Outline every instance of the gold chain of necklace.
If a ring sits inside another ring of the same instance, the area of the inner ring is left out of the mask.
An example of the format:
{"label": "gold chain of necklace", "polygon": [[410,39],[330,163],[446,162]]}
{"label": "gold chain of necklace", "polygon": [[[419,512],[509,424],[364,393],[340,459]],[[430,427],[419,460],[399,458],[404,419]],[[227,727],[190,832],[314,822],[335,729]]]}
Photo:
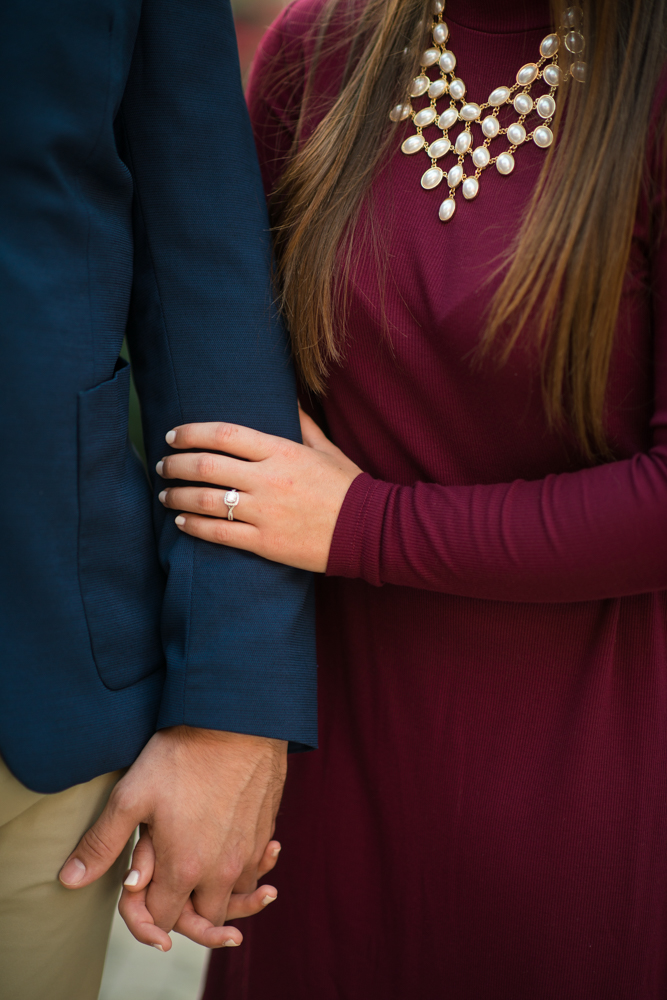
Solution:
{"label": "gold chain of necklace", "polygon": [[[448,26],[443,19],[445,0],[433,0],[431,33],[433,45],[422,54],[420,74],[411,81],[408,98],[428,97],[431,103],[419,110],[414,110],[410,98],[392,109],[389,115],[392,121],[412,120],[418,131],[401,142],[402,153],[413,155],[424,149],[432,164],[422,175],[421,184],[424,189],[434,189],[445,179],[450,192],[439,208],[439,218],[443,221],[451,220],[456,208],[455,196],[459,185],[465,200],[473,200],[479,192],[479,178],[487,167],[494,165],[500,174],[506,176],[513,172],[515,165],[514,152],[529,139],[539,148],[547,149],[554,139],[550,125],[556,110],[555,93],[564,75],[558,59],[562,44],[572,58],[568,71],[574,81],[585,82],[586,64],[583,60],[585,41],[582,31],[583,16],[579,6],[565,9],[560,32],[548,34],[540,43],[540,58],[519,68],[513,85],[496,87],[482,105],[466,100],[466,85],[456,74],[456,57],[446,46],[450,34]],[[506,127],[500,127],[499,110],[508,103],[512,104],[518,119]],[[505,135],[510,147],[492,157],[489,147],[492,141]],[[535,100],[531,94],[532,86],[542,79],[549,91]],[[451,152],[458,161],[446,171],[437,162]],[[423,128],[437,127],[442,134],[430,143],[423,134]],[[464,128],[452,143],[448,131],[459,121],[465,122]],[[476,146],[472,130],[473,123],[480,125],[483,140]],[[450,106],[439,114],[436,102],[447,94]],[[440,71],[439,79],[431,80],[427,70],[437,65]],[[472,161],[473,173],[465,174],[466,156]],[[527,119],[531,119],[534,126],[530,132],[526,126]],[[482,119],[482,112],[491,108],[491,113]]]}

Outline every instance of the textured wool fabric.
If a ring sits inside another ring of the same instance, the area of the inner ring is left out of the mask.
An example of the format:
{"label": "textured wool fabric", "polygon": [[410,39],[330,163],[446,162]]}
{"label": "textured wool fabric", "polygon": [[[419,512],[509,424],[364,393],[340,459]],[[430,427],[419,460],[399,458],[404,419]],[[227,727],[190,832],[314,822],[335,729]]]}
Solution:
{"label": "textured wool fabric", "polygon": [[[299,438],[296,390],[284,330],[271,305],[270,246],[262,184],[241,84],[230,0],[37,0],[0,3],[0,81],[3,142],[0,148],[0,422],[5,430],[5,459],[11,481],[20,487],[0,551],[0,748],[6,764],[25,785],[49,793],[131,764],[156,728],[185,724],[287,739],[309,747],[317,743],[313,580],[307,574],[183,535],[156,496],[165,484],[152,471],[168,450],[164,433],[185,421],[231,420],[287,437]],[[126,333],[139,394],[151,485],[130,445],[127,432],[130,370],[118,357]]]}
{"label": "textured wool fabric", "polygon": [[[478,199],[468,204],[458,195],[454,220],[442,225],[436,211],[446,192],[420,189],[427,157],[395,154],[374,180],[371,200],[386,251],[383,302],[372,252],[362,247],[354,269],[345,363],[332,371],[322,408],[333,440],[365,470],[348,492],[336,529],[326,580],[319,583],[320,751],[292,761],[277,832],[284,848],[272,880],[281,894],[266,916],[241,925],[247,941],[237,952],[214,954],[206,1000],[313,1000],[427,1000],[658,1000],[667,994],[667,468],[667,242],[652,243],[650,223],[662,195],[641,202],[620,315],[608,399],[610,437],[618,461],[589,469],[571,440],[550,431],[543,411],[537,355],[527,342],[503,367],[473,363],[494,281],[487,280],[515,233],[545,155],[531,143],[517,151],[513,175],[482,174]],[[471,100],[481,101],[535,55],[550,22],[547,0],[447,0],[450,41]],[[298,68],[310,55],[306,31],[319,4],[300,0],[273,27],[255,68],[249,99],[266,186],[273,187],[289,142],[299,87],[287,95],[265,81],[273,59]],[[332,60],[323,68],[315,95],[329,96],[341,66]],[[406,122],[395,145],[413,129]]]}

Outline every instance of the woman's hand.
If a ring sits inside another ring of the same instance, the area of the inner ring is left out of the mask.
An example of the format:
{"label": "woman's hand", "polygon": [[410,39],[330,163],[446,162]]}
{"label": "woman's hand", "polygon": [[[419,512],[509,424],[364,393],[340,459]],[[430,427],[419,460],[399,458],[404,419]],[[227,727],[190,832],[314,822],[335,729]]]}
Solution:
{"label": "woman's hand", "polygon": [[[183,425],[166,434],[167,442],[175,449],[204,449],[204,452],[170,455],[157,464],[157,473],[165,479],[178,479],[215,485],[179,487],[163,490],[159,498],[166,507],[185,512],[176,518],[176,523],[183,532],[209,541],[250,551],[265,558],[299,568],[319,572],[325,572],[336,520],[349,486],[362,471],[327,439],[311,418],[301,411],[300,416],[304,445],[233,424],[209,423]],[[234,521],[227,520],[228,510],[224,503],[225,492],[232,489],[239,491],[239,503],[233,510]]]}

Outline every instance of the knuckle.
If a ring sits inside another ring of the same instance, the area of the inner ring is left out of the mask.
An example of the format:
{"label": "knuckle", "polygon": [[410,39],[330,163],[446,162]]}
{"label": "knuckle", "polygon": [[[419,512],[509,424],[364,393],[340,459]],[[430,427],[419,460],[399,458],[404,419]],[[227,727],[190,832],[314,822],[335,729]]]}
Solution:
{"label": "knuckle", "polygon": [[214,541],[220,544],[226,543],[229,539],[229,530],[226,522],[218,522],[213,528],[213,537]]}
{"label": "knuckle", "polygon": [[[218,444],[223,445],[233,439],[236,433],[236,429],[233,424],[219,423],[216,428],[215,433],[215,439]],[[224,450],[222,447],[220,450]]]}
{"label": "knuckle", "polygon": [[169,882],[172,888],[179,893],[190,892],[193,888],[199,884],[202,874],[202,869],[200,864],[193,860],[185,860],[178,863],[169,874]]}
{"label": "knuckle", "polygon": [[209,454],[200,454],[196,461],[196,467],[198,475],[204,480],[212,480],[216,471],[217,462],[214,456]]}
{"label": "knuckle", "polygon": [[219,503],[219,491],[213,490],[202,490],[199,496],[199,507],[205,512],[212,512],[218,509]]}
{"label": "knuckle", "polygon": [[233,886],[240,878],[244,871],[243,863],[238,859],[227,859],[223,864],[220,871],[220,875],[221,881],[225,884]]}
{"label": "knuckle", "polygon": [[280,438],[277,443],[274,454],[281,459],[292,460],[295,455],[295,446],[294,442]]}
{"label": "knuckle", "polygon": [[137,809],[137,802],[135,794],[129,786],[123,786],[121,781],[113,790],[109,799],[109,807],[113,812],[122,816],[126,816],[133,815]]}
{"label": "knuckle", "polygon": [[94,860],[106,863],[112,852],[110,847],[96,829],[93,826],[85,835],[81,843],[82,850],[78,853],[84,853],[87,860]]}

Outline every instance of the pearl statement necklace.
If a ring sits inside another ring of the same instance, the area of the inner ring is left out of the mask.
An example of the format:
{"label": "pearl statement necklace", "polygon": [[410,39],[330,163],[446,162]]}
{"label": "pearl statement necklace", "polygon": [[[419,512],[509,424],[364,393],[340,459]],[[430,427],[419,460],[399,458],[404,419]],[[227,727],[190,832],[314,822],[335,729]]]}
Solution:
{"label": "pearl statement necklace", "polygon": [[[573,58],[568,72],[575,81],[584,82],[587,65],[581,60],[586,43],[581,32],[582,12],[577,6],[565,10],[561,32],[547,35],[541,42],[539,60],[520,67],[513,86],[498,86],[483,104],[466,101],[466,84],[455,75],[456,57],[446,46],[450,31],[443,19],[445,0],[433,0],[432,46],[423,53],[420,74],[411,81],[409,97],[417,98],[427,95],[431,103],[415,112],[409,99],[390,111],[391,120],[397,122],[411,118],[418,131],[402,141],[401,150],[409,156],[424,150],[432,163],[422,176],[420,185],[427,190],[435,188],[446,178],[449,194],[439,207],[439,218],[443,221],[451,220],[456,208],[455,195],[459,184],[465,200],[473,199],[478,195],[480,174],[492,164],[502,176],[511,174],[515,166],[514,154],[519,146],[531,139],[538,148],[547,149],[554,139],[550,125],[556,110],[555,93],[564,76],[558,61],[561,42]],[[503,128],[498,118],[501,106],[512,103],[519,120]],[[490,142],[503,134],[507,136],[509,148],[494,157],[489,150]],[[549,91],[535,100],[531,95],[532,85],[542,78]],[[442,136],[429,143],[422,130],[432,125],[440,129]],[[437,162],[451,151],[458,159],[446,172]],[[464,121],[464,128],[452,143],[448,132],[457,121]],[[480,125],[483,136],[480,145],[476,145],[471,129],[474,122]],[[439,113],[436,102],[447,93],[450,107]],[[526,119],[535,111],[538,117],[531,132],[526,129]],[[426,71],[437,64],[441,78],[432,81]],[[466,157],[470,157],[474,170],[469,176],[465,172]],[[491,113],[482,119],[482,111],[491,108]]]}

